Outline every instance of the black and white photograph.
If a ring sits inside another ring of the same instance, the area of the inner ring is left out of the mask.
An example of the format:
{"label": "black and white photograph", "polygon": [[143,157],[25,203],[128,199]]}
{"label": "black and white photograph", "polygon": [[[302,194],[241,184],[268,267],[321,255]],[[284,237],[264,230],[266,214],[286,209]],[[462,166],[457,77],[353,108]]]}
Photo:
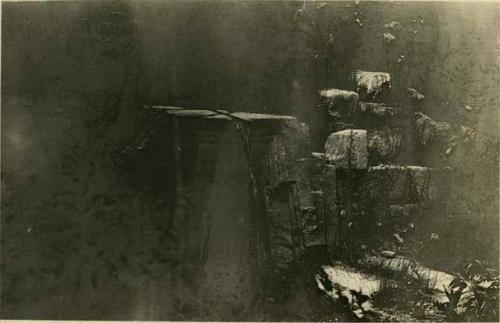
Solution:
{"label": "black and white photograph", "polygon": [[500,322],[499,286],[500,1],[133,0],[79,0],[1,1],[1,5],[1,93],[0,313],[0,320],[259,322]]}

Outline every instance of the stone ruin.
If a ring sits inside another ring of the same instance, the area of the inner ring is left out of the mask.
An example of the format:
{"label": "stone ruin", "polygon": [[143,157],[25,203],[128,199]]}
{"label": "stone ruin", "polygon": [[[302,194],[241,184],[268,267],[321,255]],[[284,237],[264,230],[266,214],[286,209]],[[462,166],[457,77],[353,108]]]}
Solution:
{"label": "stone ruin", "polygon": [[331,263],[340,259],[355,259],[368,252],[376,253],[383,249],[397,250],[406,238],[400,229],[412,227],[414,223],[447,209],[451,167],[428,167],[421,164],[415,151],[423,144],[414,121],[421,115],[416,107],[402,107],[385,105],[391,86],[390,74],[358,71],[354,79],[358,82],[355,91],[339,89],[324,89],[319,91],[315,118],[310,127],[289,116],[248,113],[230,113],[224,110],[192,109],[158,106],[152,109],[170,117],[175,131],[174,141],[176,180],[176,199],[174,224],[184,240],[180,252],[185,265],[199,281],[198,287],[214,307],[223,311],[229,307],[245,308],[256,299],[274,299],[287,294],[287,284],[308,248],[324,248],[327,256],[323,263]]}
{"label": "stone ruin", "polygon": [[307,173],[307,162],[310,158],[307,127],[292,117],[285,116],[245,113],[230,113],[220,110],[189,110],[171,107],[153,107],[158,111],[171,116],[175,130],[174,141],[177,199],[173,224],[184,240],[181,258],[191,277],[198,277],[198,287],[206,302],[213,306],[212,311],[225,311],[230,308],[246,309],[256,298],[277,297],[303,251],[302,218],[301,209],[310,205],[310,192]]}
{"label": "stone ruin", "polygon": [[[341,258],[348,255],[356,257],[361,253],[383,247],[397,249],[402,240],[398,233],[395,239],[390,238],[397,231],[395,227],[403,228],[423,219],[423,214],[432,214],[434,210],[446,210],[452,170],[448,167],[428,167],[422,162],[419,151],[422,147],[415,120],[420,114],[416,106],[403,107],[391,105],[385,102],[390,101],[391,76],[387,73],[357,71],[353,78],[355,83],[353,90],[333,89],[320,90],[312,146],[320,151],[312,154],[315,165],[314,175],[310,178],[315,193],[321,197],[314,209],[325,210],[324,205],[331,205],[320,218],[330,218],[334,228],[329,232],[336,232],[333,236],[327,234],[324,243],[328,247],[333,258]],[[326,222],[310,225],[325,230]],[[334,183],[327,183],[325,174],[330,174]],[[333,185],[335,194],[327,193],[332,191]]]}

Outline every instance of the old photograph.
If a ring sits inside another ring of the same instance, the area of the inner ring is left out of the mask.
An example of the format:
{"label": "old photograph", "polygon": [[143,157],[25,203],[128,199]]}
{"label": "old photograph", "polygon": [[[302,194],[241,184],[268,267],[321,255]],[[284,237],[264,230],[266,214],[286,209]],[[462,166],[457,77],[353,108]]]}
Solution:
{"label": "old photograph", "polygon": [[499,249],[500,1],[426,1],[102,0],[71,0],[63,1],[1,1],[1,131],[0,320],[85,320],[305,322],[409,321],[447,322],[452,321],[499,322]]}

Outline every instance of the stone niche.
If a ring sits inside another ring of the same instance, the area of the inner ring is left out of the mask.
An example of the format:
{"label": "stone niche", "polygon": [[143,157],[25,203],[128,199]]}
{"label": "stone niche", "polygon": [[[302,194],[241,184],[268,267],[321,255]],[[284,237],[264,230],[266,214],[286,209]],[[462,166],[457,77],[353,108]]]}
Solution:
{"label": "stone niche", "polygon": [[175,163],[176,201],[173,224],[178,235],[182,266],[195,279],[200,298],[215,311],[221,311],[221,317],[235,309],[244,310],[257,300],[276,298],[286,292],[287,279],[294,263],[304,248],[301,233],[301,207],[311,204],[306,164],[310,155],[307,126],[288,116],[245,113],[230,113],[219,110],[192,110],[170,107],[153,107],[159,112],[169,115],[174,134],[173,148]]}

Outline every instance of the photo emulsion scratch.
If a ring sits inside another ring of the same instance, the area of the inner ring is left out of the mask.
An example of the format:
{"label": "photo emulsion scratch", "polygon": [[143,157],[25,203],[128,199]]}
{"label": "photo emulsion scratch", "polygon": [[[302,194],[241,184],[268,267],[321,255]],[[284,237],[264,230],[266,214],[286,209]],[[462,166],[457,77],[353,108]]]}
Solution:
{"label": "photo emulsion scratch", "polygon": [[191,0],[187,1],[134,0],[76,1],[5,1],[1,3],[1,135],[0,312],[1,320],[281,321],[499,321],[499,76],[500,2]]}

